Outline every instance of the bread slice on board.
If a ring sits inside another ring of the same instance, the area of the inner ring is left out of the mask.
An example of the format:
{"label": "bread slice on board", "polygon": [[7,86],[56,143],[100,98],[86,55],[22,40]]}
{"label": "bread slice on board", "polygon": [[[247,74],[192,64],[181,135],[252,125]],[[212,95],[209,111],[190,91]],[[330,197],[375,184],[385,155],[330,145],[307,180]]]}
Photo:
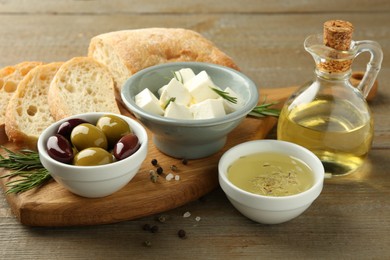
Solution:
{"label": "bread slice on board", "polygon": [[238,67],[231,58],[221,51],[211,42],[195,31],[178,28],[147,28],[145,29],[116,31],[98,35],[92,38],[89,45],[88,56],[93,58],[106,65],[112,74],[115,82],[117,91],[119,91],[126,80],[133,74],[140,70],[150,66],[168,62],[193,61],[214,63],[233,68],[238,70]]}
{"label": "bread slice on board", "polygon": [[62,64],[60,61],[37,66],[28,73],[19,84],[18,87],[12,96],[7,106],[5,120],[5,130],[9,140],[18,143],[22,143],[34,149],[39,136],[42,131],[54,122],[54,118],[51,116],[47,99],[50,84],[54,76]]}
{"label": "bread slice on board", "polygon": [[55,76],[51,84],[49,91],[48,99],[51,113],[56,120],[80,113],[91,112],[111,112],[121,114],[116,102],[115,97],[114,82],[111,75],[105,66],[93,59],[88,57],[75,57],[63,64]]}
{"label": "bread slice on board", "polygon": [[4,126],[6,109],[9,101],[11,97],[16,90],[19,83],[25,76],[29,71],[39,65],[43,64],[42,62],[32,61],[25,61],[12,66],[8,66],[0,69],[0,145],[8,141],[8,139],[5,133],[5,124]]}

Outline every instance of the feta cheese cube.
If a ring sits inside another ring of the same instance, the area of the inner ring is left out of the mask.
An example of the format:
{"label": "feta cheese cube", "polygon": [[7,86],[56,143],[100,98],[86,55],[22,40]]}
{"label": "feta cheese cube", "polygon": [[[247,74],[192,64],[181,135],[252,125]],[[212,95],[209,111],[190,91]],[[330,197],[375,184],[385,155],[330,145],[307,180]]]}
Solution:
{"label": "feta cheese cube", "polygon": [[222,99],[208,99],[201,102],[194,104],[190,107],[190,111],[192,112],[194,120],[195,119],[205,119],[214,118],[226,115],[224,108],[223,101]]}
{"label": "feta cheese cube", "polygon": [[217,88],[209,76],[206,72],[207,71],[202,71],[190,80],[184,84],[193,98],[194,99],[194,103],[198,103],[203,101],[207,99],[215,99],[219,97],[220,96],[211,89],[212,88]]}
{"label": "feta cheese cube", "polygon": [[241,96],[240,96],[230,88],[228,86],[227,88],[222,91],[229,93],[228,94],[229,96],[237,98],[236,99],[237,103],[233,103],[225,99],[223,99],[223,102],[226,113],[231,113],[237,110],[244,105],[244,101]]}
{"label": "feta cheese cube", "polygon": [[167,86],[168,85],[164,85],[164,86],[158,89],[158,95],[161,96],[162,94],[162,93]]}
{"label": "feta cheese cube", "polygon": [[188,68],[184,68],[177,71],[175,71],[176,78],[180,81],[178,82],[180,82],[184,84],[194,77],[195,75],[195,73],[191,70],[193,69]]}
{"label": "feta cheese cube", "polygon": [[164,116],[166,117],[180,119],[193,119],[193,117],[192,113],[188,107],[180,104],[178,104],[175,102],[170,102],[168,106],[165,111]]}
{"label": "feta cheese cube", "polygon": [[159,101],[155,95],[147,88],[144,89],[144,90],[139,93],[135,96],[135,101],[136,105],[148,112],[160,115],[164,115],[164,112],[160,105]]}
{"label": "feta cheese cube", "polygon": [[160,103],[161,105],[165,105],[171,98],[175,98],[175,102],[179,104],[185,105],[189,104],[192,98],[187,88],[181,83],[174,78],[163,88],[160,98]]}

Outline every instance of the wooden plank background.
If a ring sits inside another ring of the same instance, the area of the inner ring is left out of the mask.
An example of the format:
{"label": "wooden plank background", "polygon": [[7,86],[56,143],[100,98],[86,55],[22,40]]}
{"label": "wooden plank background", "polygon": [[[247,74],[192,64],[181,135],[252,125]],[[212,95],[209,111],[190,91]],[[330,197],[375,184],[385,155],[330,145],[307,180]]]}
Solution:
{"label": "wooden plank background", "polygon": [[[115,0],[108,1],[68,0],[53,1],[1,0],[0,5],[0,66],[12,65],[24,60],[59,61],[86,54],[89,41],[92,36],[109,31],[151,27],[183,27],[198,31],[235,59],[244,73],[251,77],[261,88],[275,88],[302,84],[312,77],[314,64],[311,57],[303,50],[303,42],[306,36],[321,32],[323,22],[329,19],[343,19],[351,21],[355,26],[355,40],[375,40],[381,44],[384,52],[384,59],[379,77],[379,94],[371,104],[375,120],[375,134],[373,146],[367,164],[357,173],[346,178],[327,180],[323,193],[304,215],[290,222],[280,225],[268,226],[254,223],[240,215],[230,204],[220,189],[216,190],[199,200],[165,213],[166,220],[163,224],[156,220],[160,215],[114,224],[98,226],[57,228],[33,228],[21,226],[14,217],[5,199],[5,195],[0,194],[0,259],[90,259],[121,259],[126,258],[149,259],[174,258],[191,259],[195,258],[206,259],[237,258],[241,259],[270,258],[299,259],[307,258],[382,259],[390,258],[390,177],[390,119],[389,115],[390,93],[390,26],[390,1],[341,0],[321,1],[260,1],[256,0],[232,1],[163,1],[151,0],[137,1]],[[356,60],[355,69],[364,69],[369,56],[363,55]],[[152,234],[141,229],[144,223],[159,226],[159,232]],[[187,230],[187,239],[179,239],[176,234],[179,229]],[[151,247],[143,247],[143,241],[151,241]],[[191,212],[191,217],[185,219],[182,213]]]}

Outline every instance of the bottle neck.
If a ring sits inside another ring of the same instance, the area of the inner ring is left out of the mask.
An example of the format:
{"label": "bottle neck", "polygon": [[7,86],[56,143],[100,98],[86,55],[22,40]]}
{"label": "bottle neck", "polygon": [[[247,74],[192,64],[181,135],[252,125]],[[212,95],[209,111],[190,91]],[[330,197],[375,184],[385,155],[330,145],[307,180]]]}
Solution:
{"label": "bottle neck", "polygon": [[352,72],[353,71],[349,70],[342,72],[335,72],[322,70],[318,68],[315,69],[315,74],[320,78],[325,80],[340,81],[345,81],[350,79]]}

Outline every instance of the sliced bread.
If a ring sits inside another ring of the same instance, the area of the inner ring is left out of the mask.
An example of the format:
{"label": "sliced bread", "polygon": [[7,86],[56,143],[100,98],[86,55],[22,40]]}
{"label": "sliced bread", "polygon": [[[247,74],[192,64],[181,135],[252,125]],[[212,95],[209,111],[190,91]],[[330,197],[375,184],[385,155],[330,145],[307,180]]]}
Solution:
{"label": "sliced bread", "polygon": [[43,65],[39,65],[32,69],[21,81],[8,103],[5,118],[5,131],[10,141],[18,143],[22,143],[32,148],[35,148],[36,143],[41,132],[47,127],[54,122],[54,118],[51,116],[47,99],[50,84],[54,76],[62,64],[61,62],[54,62]]}
{"label": "sliced bread", "polygon": [[30,70],[39,65],[43,64],[42,62],[30,61],[25,61],[12,66],[8,66],[0,69],[0,144],[4,143],[8,140],[5,131],[4,127],[6,109],[9,101],[11,97],[16,90],[19,83],[25,76]]}
{"label": "sliced bread", "polygon": [[144,28],[146,29],[115,31],[99,35],[92,38],[89,45],[88,56],[93,58],[107,66],[113,76],[117,90],[120,91],[126,79],[138,71],[147,67],[163,63],[185,61],[193,61],[214,63],[233,68],[238,70],[238,67],[231,58],[220,50],[211,42],[195,31],[179,28]]}
{"label": "sliced bread", "polygon": [[57,120],[76,114],[88,112],[105,112],[120,113],[115,97],[114,82],[111,75],[106,67],[92,58],[86,57],[75,57],[63,64],[55,76],[50,86],[48,98],[51,114]]}

